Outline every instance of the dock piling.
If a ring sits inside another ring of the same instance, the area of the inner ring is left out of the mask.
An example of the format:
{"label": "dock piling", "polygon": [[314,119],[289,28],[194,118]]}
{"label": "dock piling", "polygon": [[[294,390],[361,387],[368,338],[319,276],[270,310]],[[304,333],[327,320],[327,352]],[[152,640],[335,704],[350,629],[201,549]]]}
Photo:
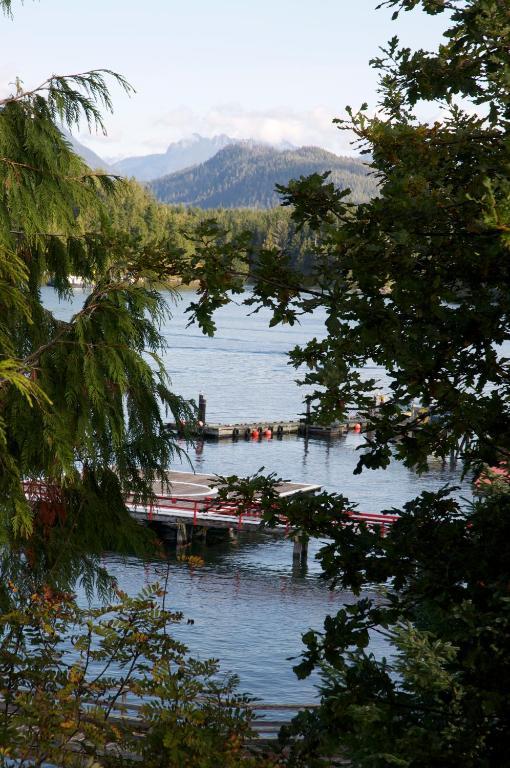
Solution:
{"label": "dock piling", "polygon": [[177,523],[176,526],[177,546],[183,546],[188,544],[188,526],[184,523]]}
{"label": "dock piling", "polygon": [[200,426],[203,427],[206,423],[206,399],[202,393],[199,394],[198,411],[198,421]]}
{"label": "dock piling", "polygon": [[201,541],[205,543],[207,539],[207,534],[208,528],[205,526],[196,526],[193,531],[193,538]]}
{"label": "dock piling", "polygon": [[305,534],[299,534],[294,537],[293,554],[293,562],[302,564],[306,563],[308,550],[308,536]]}

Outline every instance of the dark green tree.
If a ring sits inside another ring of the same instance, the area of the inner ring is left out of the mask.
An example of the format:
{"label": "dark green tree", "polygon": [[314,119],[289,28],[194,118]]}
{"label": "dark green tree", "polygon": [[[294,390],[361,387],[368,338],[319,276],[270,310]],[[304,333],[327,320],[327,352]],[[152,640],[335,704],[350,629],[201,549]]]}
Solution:
{"label": "dark green tree", "polygon": [[[447,460],[452,452],[459,455],[473,478],[484,464],[507,463],[510,446],[510,404],[508,342],[510,338],[510,81],[509,76],[510,12],[507,0],[387,0],[395,16],[418,7],[430,14],[444,14],[447,28],[438,51],[411,51],[394,38],[372,63],[380,73],[380,113],[372,118],[362,106],[338,126],[353,131],[378,183],[378,196],[356,207],[322,174],[298,180],[279,190],[297,225],[306,225],[318,236],[310,287],[278,247],[263,251],[249,264],[254,287],[249,303],[271,307],[275,322],[297,322],[300,314],[321,307],[326,311],[326,337],[290,352],[293,364],[308,369],[302,379],[314,388],[315,415],[327,421],[343,416],[346,402],[363,408],[370,425],[356,471],[385,467],[394,459],[423,471],[431,454]],[[355,766],[382,768],[387,766],[493,768],[509,764],[510,650],[509,584],[510,497],[504,484],[472,505],[455,501],[448,492],[425,493],[404,507],[387,538],[365,528],[354,530],[343,513],[353,506],[348,500],[323,494],[314,500],[285,503],[280,510],[307,534],[329,538],[319,557],[332,586],[350,588],[361,596],[358,602],[326,620],[322,631],[305,634],[306,651],[296,670],[301,677],[318,668],[322,676],[320,709],[299,717],[289,737],[292,766],[330,765],[330,755],[347,756]],[[387,401],[374,408],[373,391],[378,382],[365,380],[358,371],[370,360],[387,369],[390,384]],[[376,659],[370,649],[370,637],[382,631],[391,649],[388,660]],[[415,107],[425,100],[443,111],[442,119],[429,123],[418,120]],[[220,287],[212,282],[216,291],[202,296],[201,313],[220,300]],[[363,593],[377,583],[383,594],[376,602]],[[424,406],[412,418],[406,413],[414,400]]]}
{"label": "dark green tree", "polygon": [[[98,511],[117,488],[117,497],[129,487],[142,496],[150,493],[154,478],[164,473],[174,452],[174,443],[163,427],[169,410],[178,418],[191,418],[192,407],[173,394],[158,355],[164,344],[157,328],[168,312],[164,300],[154,286],[164,269],[149,251],[129,236],[113,237],[110,231],[87,230],[87,221],[100,220],[105,198],[114,196],[120,182],[108,175],[91,172],[75,154],[58,126],[73,127],[81,120],[102,130],[101,110],[112,108],[105,78],[111,77],[129,91],[130,87],[120,76],[102,70],[62,77],[54,75],[34,89],[26,89],[18,79],[13,94],[0,101],[0,503],[3,527],[15,535],[30,536],[37,508],[27,502],[23,483],[34,480],[59,488],[63,494],[81,494],[88,510],[96,499]],[[79,275],[93,287],[81,310],[67,324],[57,320],[41,303],[40,283],[44,275],[51,274],[60,297],[70,293],[69,275]],[[8,11],[10,4],[0,3]]]}

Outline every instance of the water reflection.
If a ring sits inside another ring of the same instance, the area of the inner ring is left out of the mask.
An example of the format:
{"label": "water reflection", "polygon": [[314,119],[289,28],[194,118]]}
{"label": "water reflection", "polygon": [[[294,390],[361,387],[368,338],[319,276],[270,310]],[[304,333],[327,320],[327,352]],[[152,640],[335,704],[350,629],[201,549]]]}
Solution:
{"label": "water reflection", "polygon": [[419,475],[395,461],[387,470],[365,470],[361,477],[353,474],[363,443],[363,436],[352,431],[340,437],[330,440],[285,436],[279,439],[273,439],[208,442],[201,445],[199,451],[191,450],[190,455],[194,469],[198,472],[227,475],[232,474],[248,475],[254,473],[262,467],[286,479],[320,485],[326,490],[344,494],[363,511],[373,512],[400,506],[424,490],[435,490],[446,485],[459,487],[455,495],[462,497],[472,497],[469,479],[462,479],[461,467],[432,460],[429,472]]}
{"label": "water reflection", "polygon": [[[289,658],[297,656],[302,649],[300,638],[311,627],[320,629],[325,615],[354,600],[350,593],[330,591],[321,580],[319,566],[315,556],[322,542],[310,541],[308,562],[303,565],[293,563],[292,542],[269,532],[240,533],[237,542],[219,542],[214,545],[193,544],[189,551],[204,557],[204,567],[194,571],[177,562],[175,554],[170,554],[169,600],[172,607],[193,618],[195,624],[178,628],[177,635],[200,657],[219,657],[225,668],[238,672],[243,687],[266,701],[302,702],[315,696],[315,676],[300,682],[294,676]],[[361,510],[372,511],[399,506],[425,489],[432,490],[447,484],[459,484],[458,495],[470,496],[469,484],[461,480],[460,471],[437,463],[422,477],[399,465],[393,465],[389,470],[365,473],[362,479],[352,474],[362,437],[352,433],[332,442],[292,437],[275,440],[206,443],[191,456],[198,472],[251,474],[262,466],[287,478],[318,483],[330,490],[342,492],[359,503]],[[135,592],[145,580],[162,579],[166,566],[160,563],[142,564],[134,559],[125,564],[114,558],[108,563],[125,589]],[[375,635],[372,641],[373,651],[380,657],[389,651],[383,639]]]}

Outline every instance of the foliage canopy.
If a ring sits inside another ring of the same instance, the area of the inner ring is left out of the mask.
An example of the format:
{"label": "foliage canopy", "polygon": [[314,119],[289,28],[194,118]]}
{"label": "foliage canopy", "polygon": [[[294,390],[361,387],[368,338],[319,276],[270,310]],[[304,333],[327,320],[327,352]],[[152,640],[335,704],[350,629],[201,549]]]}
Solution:
{"label": "foliage canopy", "polygon": [[[163,369],[148,366],[143,351],[157,353],[161,340],[152,322],[166,312],[155,283],[171,274],[197,281],[199,295],[189,311],[206,332],[213,332],[212,312],[242,290],[246,273],[253,281],[252,305],[272,308],[275,322],[296,323],[301,313],[325,307],[327,337],[291,351],[293,365],[306,367],[305,382],[315,387],[316,415],[326,420],[342,417],[346,402],[365,408],[371,427],[357,470],[384,467],[395,457],[422,470],[431,454],[444,458],[459,449],[468,471],[509,459],[509,363],[504,345],[509,341],[510,97],[508,71],[510,28],[507,0],[387,0],[396,14],[418,8],[447,17],[448,30],[438,52],[411,51],[394,38],[373,63],[380,73],[380,114],[371,118],[364,106],[338,125],[354,131],[379,183],[379,197],[355,207],[324,175],[317,174],[281,189],[295,224],[316,234],[312,279],[299,272],[278,244],[253,251],[253,241],[245,233],[230,239],[216,221],[199,225],[191,250],[148,242],[141,251],[132,240],[106,230],[89,236],[75,219],[76,207],[98,206],[98,190],[108,195],[117,182],[89,172],[74,156],[52,120],[97,119],[92,105],[105,86],[97,73],[50,79],[41,92],[19,90],[0,105],[0,355],[0,491],[6,519],[18,533],[33,531],[32,509],[26,500],[21,479],[44,477],[79,497],[92,487],[98,500],[129,486],[147,495],[151,479],[166,466],[173,447],[162,430],[161,401],[179,415],[185,407],[169,390]],[[387,538],[339,524],[350,501],[329,495],[268,505],[268,518],[284,513],[307,534],[330,538],[320,555],[328,579],[362,594],[356,604],[327,619],[323,631],[305,635],[306,652],[296,670],[302,677],[317,667],[322,675],[322,707],[300,717],[287,735],[292,766],[324,765],[323,756],[343,752],[359,767],[502,766],[507,761],[509,689],[509,496],[504,486],[468,507],[444,492],[423,494],[405,506]],[[45,269],[54,272],[58,291],[66,293],[71,272],[93,280],[95,287],[81,312],[67,325],[60,324],[41,307],[37,281]],[[390,398],[373,409],[373,383],[359,373],[369,359],[389,370]],[[395,651],[390,660],[375,659],[368,642],[374,631],[384,632]],[[413,113],[420,100],[435,102],[444,111],[442,121],[421,123]],[[410,423],[403,410],[415,398],[430,410]],[[386,585],[382,599],[365,594],[373,583]],[[20,153],[25,141],[30,154],[25,165]]]}
{"label": "foliage canopy", "polygon": [[[104,197],[113,197],[121,182],[107,175],[93,172],[76,156],[55,121],[70,128],[81,119],[102,128],[101,108],[111,108],[105,77],[112,77],[129,91],[129,85],[119,76],[107,71],[94,71],[70,76],[52,76],[35,89],[26,90],[18,79],[14,93],[0,102],[0,502],[3,523],[17,535],[31,533],[33,512],[25,498],[23,481],[39,479],[79,493],[93,476],[98,497],[116,482],[119,490],[133,489],[146,497],[157,474],[163,475],[175,450],[171,438],[164,428],[165,411],[172,411],[177,419],[190,417],[193,409],[170,391],[168,378],[156,354],[165,345],[157,329],[169,309],[155,286],[156,277],[149,260],[134,243],[103,229],[87,230],[87,221],[101,219]],[[69,324],[57,320],[41,303],[40,282],[49,272],[60,296],[70,295],[69,275],[76,275],[93,284],[93,290]]]}
{"label": "foliage canopy", "polygon": [[[342,417],[347,402],[363,408],[370,425],[356,471],[385,467],[395,458],[423,471],[431,454],[444,460],[457,451],[472,477],[485,463],[507,462],[510,446],[509,369],[510,95],[508,73],[510,22],[507,0],[388,0],[396,15],[420,7],[430,14],[445,14],[447,29],[437,52],[411,51],[394,38],[372,63],[380,73],[380,113],[371,118],[364,105],[337,125],[353,131],[380,185],[377,198],[355,207],[325,176],[315,175],[280,189],[295,221],[318,235],[310,282],[291,267],[286,253],[269,249],[249,265],[254,287],[249,303],[272,308],[275,322],[297,322],[301,314],[325,307],[327,336],[290,352],[293,365],[305,367],[304,381],[314,387],[315,414],[326,421]],[[293,766],[329,765],[327,755],[341,754],[363,768],[446,766],[498,766],[507,764],[509,688],[509,485],[503,484],[471,505],[454,500],[447,490],[424,494],[405,506],[386,539],[363,527],[358,531],[342,523],[352,501],[323,493],[314,499],[281,502],[279,513],[291,518],[304,533],[330,539],[319,555],[330,583],[357,591],[360,601],[327,618],[322,631],[305,634],[306,650],[296,670],[301,677],[317,668],[322,676],[322,706],[300,717],[287,735]],[[388,400],[374,409],[373,390],[377,383],[362,376],[363,366],[371,360],[388,371],[390,384]],[[444,118],[428,124],[415,117],[415,107],[423,100],[436,103]],[[391,659],[377,659],[371,651],[370,637],[381,631],[392,648]],[[219,289],[201,300],[202,313],[221,299]],[[405,412],[413,400],[425,406],[411,422]],[[382,597],[372,598],[373,584],[384,584]]]}

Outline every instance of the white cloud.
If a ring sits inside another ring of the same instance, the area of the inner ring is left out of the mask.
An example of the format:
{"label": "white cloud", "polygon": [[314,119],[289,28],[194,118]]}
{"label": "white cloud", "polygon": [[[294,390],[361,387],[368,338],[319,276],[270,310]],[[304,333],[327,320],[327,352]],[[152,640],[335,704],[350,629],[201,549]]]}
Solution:
{"label": "white cloud", "polygon": [[235,139],[249,139],[276,144],[287,142],[297,146],[316,145],[340,154],[358,154],[350,144],[350,136],[344,131],[339,131],[332,121],[336,114],[331,109],[321,105],[306,111],[298,111],[282,107],[265,110],[248,110],[237,104],[224,104],[215,106],[204,112],[200,113],[186,106],[170,110],[159,116],[131,126],[131,130],[109,130],[107,138],[100,135],[80,133],[77,138],[88,146],[104,156],[123,156],[164,152],[170,143],[197,133],[208,137],[223,133]]}
{"label": "white cloud", "polygon": [[289,142],[298,146],[306,144],[316,144],[335,151],[352,152],[348,138],[344,132],[340,132],[332,123],[334,115],[329,107],[320,106],[306,111],[297,111],[285,108],[279,108],[267,110],[248,110],[237,104],[217,105],[204,113],[198,114],[187,108],[177,109],[167,113],[158,120],[155,126],[158,132],[163,129],[166,135],[173,134],[172,141],[195,132],[210,136],[215,134],[224,133],[237,139],[253,139],[276,144],[284,142]]}

